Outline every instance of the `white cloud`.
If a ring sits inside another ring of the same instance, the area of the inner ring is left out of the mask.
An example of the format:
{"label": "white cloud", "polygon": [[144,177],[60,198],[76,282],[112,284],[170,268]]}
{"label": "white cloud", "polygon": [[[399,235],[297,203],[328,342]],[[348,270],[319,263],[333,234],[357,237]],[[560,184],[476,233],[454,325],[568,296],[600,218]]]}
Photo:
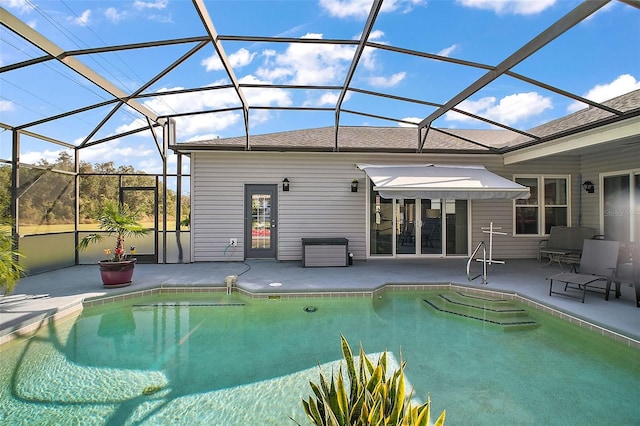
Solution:
{"label": "white cloud", "polygon": [[[594,102],[601,102],[612,99],[616,97],[632,91],[640,89],[640,82],[633,76],[629,74],[624,74],[619,76],[613,81],[607,84],[597,85],[582,96]],[[567,111],[571,113],[575,112],[588,106],[587,105],[578,101],[574,101],[567,107]]]}
{"label": "white cloud", "polygon": [[387,77],[383,76],[373,76],[368,79],[370,84],[375,87],[391,87],[395,86],[403,80],[406,76],[406,72],[399,72]]}
{"label": "white cloud", "polygon": [[220,59],[217,54],[213,54],[213,55],[208,57],[201,61],[201,65],[205,66],[206,71],[214,71],[221,70],[224,68],[222,63]]}
{"label": "white cloud", "polygon": [[[273,88],[245,88],[244,93],[247,100],[250,104],[264,106],[270,105],[281,106],[290,106],[292,103],[289,92],[283,89]],[[259,79],[252,75],[248,75],[238,80],[242,84],[262,84],[267,82]]]}
{"label": "white cloud", "polygon": [[[229,62],[234,69],[243,67],[251,63],[254,58],[257,54],[255,52],[251,53],[246,48],[242,48],[237,51],[227,56],[229,61]],[[207,58],[200,63],[206,67],[206,71],[216,71],[224,69],[222,62],[216,53],[215,54]]]}
{"label": "white cloud", "polygon": [[[136,119],[131,122],[117,127],[116,134],[124,133],[144,127],[148,127],[147,121],[142,119]],[[146,132],[141,132],[136,135],[147,136]]]}
{"label": "white cloud", "polygon": [[19,13],[23,14],[33,12],[34,8],[31,3],[26,0],[0,0],[0,6],[1,6],[7,9],[16,9]]}
{"label": "white cloud", "polygon": [[217,138],[221,135],[215,134],[200,134],[195,136],[194,136],[185,140],[180,142],[190,142],[208,140],[212,140]]}
{"label": "white cloud", "polygon": [[583,20],[583,22],[588,22],[593,20],[600,16],[600,15],[608,12],[618,5],[618,2],[610,2],[605,5],[593,13]]}
{"label": "white cloud", "polygon": [[370,12],[371,6],[371,0],[320,0],[320,6],[323,8],[332,16],[340,18],[352,17],[361,18],[366,18]]}
{"label": "white cloud", "polygon": [[13,111],[15,108],[15,106],[13,102],[4,100],[0,100],[0,112],[2,112]]}
{"label": "white cloud", "polygon": [[167,4],[168,4],[168,0],[157,0],[154,2],[148,2],[137,0],[133,2],[133,7],[140,10],[147,9],[156,9],[160,10],[166,8]]}
{"label": "white cloud", "polygon": [[[342,84],[348,65],[352,61],[355,50],[354,46],[348,46],[329,44],[296,43],[288,46],[284,53],[274,56],[269,56],[267,61],[256,71],[256,75],[266,80],[276,82],[288,79],[287,83],[303,85],[324,84]],[[314,39],[322,39],[322,34],[309,33],[301,38]]]}
{"label": "white cloud", "polygon": [[[145,101],[144,105],[159,115],[169,115],[177,111],[193,111],[213,109],[219,109],[231,107],[240,106],[240,102],[233,88],[227,89],[219,89],[212,91],[206,91],[178,94],[171,94]],[[160,88],[157,93],[184,89],[183,87]],[[208,86],[214,87],[220,84],[217,82]]]}
{"label": "white cloud", "polygon": [[[366,46],[361,57],[360,63],[361,62],[365,69],[372,70],[377,69],[376,53],[378,49]],[[380,44],[388,44],[381,40],[385,33],[381,31],[374,31],[370,34],[369,41],[374,41]]]}
{"label": "white cloud", "polygon": [[[354,18],[363,19],[367,17],[371,9],[372,4],[372,0],[320,0],[320,6],[328,12],[332,16],[340,18]],[[381,5],[380,13],[387,13],[397,11],[404,13],[410,12],[414,7],[425,3],[425,0],[387,0]]]}
{"label": "white cloud", "polygon": [[114,23],[116,23],[124,19],[125,18],[125,14],[120,12],[119,10],[114,7],[110,7],[106,9],[104,13],[106,18],[110,21]]}
{"label": "white cloud", "polygon": [[272,68],[262,67],[256,70],[256,75],[261,78],[268,81],[282,81],[294,74],[294,71],[289,68],[283,67],[276,67]]}
{"label": "white cloud", "polygon": [[157,155],[159,151],[153,149],[151,145],[153,143],[150,138],[148,146],[138,143],[124,145],[121,138],[116,140],[99,144],[84,148],[80,152],[80,160],[90,163],[101,163],[107,161],[112,161],[116,164],[125,164],[130,165],[136,161],[136,159],[141,158],[148,160],[148,157]]}
{"label": "white cloud", "polygon": [[181,140],[184,137],[195,135],[201,133],[205,133],[225,129],[242,121],[242,112],[220,112],[222,113],[203,114],[186,117],[176,118],[176,127],[180,136],[177,140]]}
{"label": "white cloud", "polygon": [[553,6],[556,2],[556,0],[458,0],[463,6],[468,7],[487,10],[491,10],[498,14],[532,15],[537,14]]}
{"label": "white cloud", "polygon": [[[220,89],[213,92],[199,92],[169,95],[147,101],[143,104],[160,115],[169,115],[174,111],[198,111],[240,107],[241,103],[234,89]],[[200,140],[214,137],[209,135],[217,135],[222,131],[243,121],[243,115],[242,110],[204,114],[200,114],[175,118],[178,141],[193,140]],[[248,102],[254,105],[267,106],[286,106],[291,105],[291,100],[288,92],[283,89],[246,88],[244,92]],[[272,118],[269,111],[253,110],[251,114],[251,126],[259,124]],[[240,83],[252,83],[259,84],[264,82],[254,76],[249,75],[239,79]],[[159,92],[182,89],[179,87],[163,88]],[[126,125],[135,128],[140,124],[133,122]],[[210,86],[216,87],[221,82],[216,82]],[[146,132],[139,135],[145,136]]]}
{"label": "white cloud", "polygon": [[[330,92],[322,95],[319,100],[318,103],[319,106],[329,105],[330,106],[334,106],[336,105],[340,95],[340,92]],[[350,99],[351,92],[347,92],[345,96],[344,101],[348,100],[349,97]]]}
{"label": "white cloud", "polygon": [[82,13],[81,15],[74,18],[70,18],[70,20],[73,24],[81,26],[85,26],[89,24],[91,16],[91,10],[88,9],[83,12]]}
{"label": "white cloud", "polygon": [[[240,106],[240,102],[233,89],[221,89],[215,91],[215,96],[210,92],[197,92],[164,96],[144,102],[147,107],[161,115],[170,114],[174,111],[196,111],[220,109]],[[241,112],[226,112],[222,113],[202,114],[176,118],[176,127],[182,138],[203,132],[211,132],[224,129],[234,124],[240,120]],[[160,91],[173,90],[180,90],[179,86],[169,89],[164,89]]]}
{"label": "white cloud", "polygon": [[135,167],[136,170],[143,171],[149,174],[162,174],[163,170],[162,163],[158,160],[152,158],[140,161]]}
{"label": "white cloud", "polygon": [[[375,30],[370,33],[369,38],[370,41],[378,41],[383,38],[383,37],[385,34],[383,31],[379,30]],[[358,39],[360,38],[359,36]]]}
{"label": "white cloud", "polygon": [[[304,104],[305,107],[311,106],[312,107],[335,107],[338,101],[341,92],[337,92],[327,92],[323,94],[318,98],[308,99]],[[351,97],[351,92],[347,92],[343,100],[346,103]]]}
{"label": "white cloud", "polygon": [[[176,111],[204,111],[238,107],[242,104],[233,88],[210,91],[167,95],[145,101],[144,105],[159,115],[170,115]],[[242,122],[242,110],[204,114],[199,114],[175,118],[179,141],[196,138],[202,139],[201,134],[217,134],[230,127]],[[290,93],[283,89],[274,89],[248,88],[243,91],[247,99],[252,105],[271,106],[287,106],[291,105]],[[118,127],[116,133],[124,132],[146,126],[146,122],[140,118]],[[253,83],[257,84],[265,82],[251,75],[239,79],[240,83]],[[269,117],[268,112],[252,115],[252,125],[262,121]],[[158,93],[182,89],[182,87],[173,87],[158,89]],[[135,136],[148,137],[149,132],[140,132]],[[211,87],[217,86],[222,82],[214,82]]]}
{"label": "white cloud", "polygon": [[[423,118],[413,117],[406,117],[402,119],[405,122],[398,122],[399,127],[415,127],[421,122]],[[406,123],[407,121],[410,122],[415,123],[415,125]]]}
{"label": "white cloud", "polygon": [[60,150],[31,151],[20,154],[20,161],[27,164],[35,164],[43,160],[44,160],[50,163],[55,163],[58,159],[61,153],[65,152],[73,156],[73,151],[60,149]]}
{"label": "white cloud", "polygon": [[[494,97],[488,97],[482,98],[476,101],[467,100],[460,103],[456,108],[489,119],[509,125],[513,125],[519,122],[538,115],[544,111],[553,108],[551,98],[542,96],[535,92],[530,92],[526,93],[519,93],[506,96],[496,103],[497,99]],[[451,111],[445,115],[445,119],[449,121],[470,122],[475,121],[473,118]]]}
{"label": "white cloud", "polygon": [[[378,68],[376,57],[376,53],[378,49],[366,46],[363,52],[361,57],[360,62],[365,69],[370,70],[374,70]],[[375,30],[370,33],[368,40],[374,42],[381,44],[389,44],[382,40],[385,34],[382,30]],[[356,37],[357,40],[360,40],[361,34]]]}
{"label": "white cloud", "polygon": [[252,129],[259,125],[267,122],[272,119],[272,115],[270,111],[266,110],[253,110],[250,114],[250,118],[249,125],[251,129]]}
{"label": "white cloud", "polygon": [[437,55],[447,57],[449,57],[454,51],[459,50],[460,46],[459,44],[454,44],[442,50],[441,51],[437,53]]}

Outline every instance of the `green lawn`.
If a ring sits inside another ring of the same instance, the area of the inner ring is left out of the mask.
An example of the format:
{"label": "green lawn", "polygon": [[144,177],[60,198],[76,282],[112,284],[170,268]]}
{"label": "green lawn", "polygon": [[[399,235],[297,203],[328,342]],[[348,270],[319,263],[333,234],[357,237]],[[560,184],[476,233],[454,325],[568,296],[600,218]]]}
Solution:
{"label": "green lawn", "polygon": [[[39,225],[20,225],[20,235],[43,234],[49,233],[72,232],[74,229],[73,224],[43,224]],[[99,231],[97,223],[91,224],[79,224],[79,231]],[[175,220],[167,220],[167,230],[171,231],[175,231]],[[142,225],[147,228],[153,228],[153,222],[142,222]],[[181,230],[188,231],[189,227],[182,227]],[[162,223],[158,224],[162,227]]]}

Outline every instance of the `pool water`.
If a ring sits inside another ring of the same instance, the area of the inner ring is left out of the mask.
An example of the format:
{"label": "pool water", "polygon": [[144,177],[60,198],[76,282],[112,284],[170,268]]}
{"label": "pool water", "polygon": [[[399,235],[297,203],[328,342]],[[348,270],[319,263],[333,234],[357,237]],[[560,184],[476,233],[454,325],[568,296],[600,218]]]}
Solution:
{"label": "pool water", "polygon": [[435,415],[447,409],[447,425],[492,424],[531,425],[535,424],[580,425],[590,423],[637,424],[640,413],[640,351],[529,308],[529,317],[541,326],[508,333],[499,325],[434,311],[423,301],[435,293],[423,292],[387,292],[377,299],[359,298],[252,299],[236,295],[160,295],[84,309],[81,314],[46,327],[31,339],[15,341],[0,347],[0,424],[100,424],[279,425],[294,424],[289,417],[306,424],[301,399],[310,396],[309,380],[318,381],[318,366],[329,372],[341,361],[340,334],[345,335],[355,353],[360,343],[369,355],[388,350],[394,362],[407,361],[406,377],[415,388],[415,396],[423,402],[430,393]]}

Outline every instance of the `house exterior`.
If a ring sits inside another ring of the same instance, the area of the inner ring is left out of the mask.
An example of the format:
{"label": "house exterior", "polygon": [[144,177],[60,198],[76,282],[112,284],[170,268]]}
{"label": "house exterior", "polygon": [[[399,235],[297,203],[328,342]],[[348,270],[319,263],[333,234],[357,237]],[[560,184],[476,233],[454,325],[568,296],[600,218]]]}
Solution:
{"label": "house exterior", "polygon": [[[334,128],[313,129],[254,136],[177,144],[171,148],[191,156],[191,261],[241,261],[248,258],[270,258],[282,261],[297,261],[303,258],[303,238],[347,238],[349,251],[355,260],[434,257],[467,257],[481,240],[489,240],[485,229],[491,225],[502,234],[493,237],[493,255],[495,259],[536,258],[540,242],[554,225],[591,227],[606,238],[627,241],[640,241],[640,90],[603,103],[614,109],[637,112],[624,120],[616,120],[610,112],[588,108],[531,130],[535,138],[502,130],[433,129],[427,134],[423,150],[416,150],[417,132],[411,128],[340,127],[336,135]],[[473,186],[465,197],[437,198],[423,188],[391,198],[383,196],[362,165],[391,166],[424,164],[457,166],[464,171],[465,167],[481,166],[491,173],[528,188],[531,195],[526,199],[476,197]],[[357,192],[351,187],[357,179]]]}

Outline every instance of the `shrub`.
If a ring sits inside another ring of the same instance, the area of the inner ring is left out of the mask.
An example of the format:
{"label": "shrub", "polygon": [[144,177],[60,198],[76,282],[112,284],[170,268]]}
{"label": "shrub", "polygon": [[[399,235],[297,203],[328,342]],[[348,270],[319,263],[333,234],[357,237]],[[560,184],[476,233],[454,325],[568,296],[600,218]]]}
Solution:
{"label": "shrub", "polygon": [[[415,406],[411,400],[413,389],[407,395],[405,387],[404,368],[406,363],[400,360],[400,368],[391,374],[387,374],[387,351],[383,352],[375,364],[371,361],[360,346],[358,366],[357,371],[351,349],[345,338],[341,334],[341,344],[349,382],[345,381],[341,365],[336,378],[332,372],[331,382],[327,382],[325,375],[320,371],[320,384],[309,382],[314,394],[307,399],[302,401],[305,413],[312,424],[319,426],[362,426],[367,425],[404,426],[426,426],[430,424],[430,396],[423,405]],[[444,425],[446,411],[443,411],[435,422],[435,426]]]}
{"label": "shrub", "polygon": [[19,280],[24,275],[25,271],[24,266],[20,264],[19,259],[24,256],[18,252],[14,250],[13,243],[13,239],[10,231],[0,223],[0,295],[2,294],[7,295],[11,293]]}

